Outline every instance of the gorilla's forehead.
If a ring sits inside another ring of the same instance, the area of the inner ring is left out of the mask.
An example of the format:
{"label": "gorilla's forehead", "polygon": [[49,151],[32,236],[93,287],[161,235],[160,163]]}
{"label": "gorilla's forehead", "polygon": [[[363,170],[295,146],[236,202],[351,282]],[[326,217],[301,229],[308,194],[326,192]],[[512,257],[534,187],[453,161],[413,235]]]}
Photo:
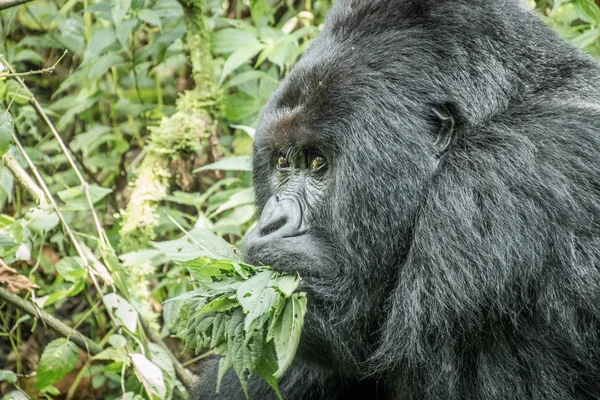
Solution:
{"label": "gorilla's forehead", "polygon": [[319,145],[339,139],[339,135],[343,134],[346,119],[360,108],[359,103],[364,102],[369,94],[364,92],[368,85],[368,74],[364,75],[356,68],[350,68],[342,62],[337,46],[330,46],[328,54],[318,58],[306,58],[298,64],[270,99],[263,112],[257,135],[268,137],[278,147],[284,147],[288,145]]}

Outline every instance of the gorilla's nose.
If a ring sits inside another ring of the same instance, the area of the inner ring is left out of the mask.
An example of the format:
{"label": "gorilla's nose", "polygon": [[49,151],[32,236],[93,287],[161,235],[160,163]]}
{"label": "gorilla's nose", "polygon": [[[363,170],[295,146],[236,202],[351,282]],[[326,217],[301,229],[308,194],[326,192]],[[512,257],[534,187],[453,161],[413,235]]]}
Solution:
{"label": "gorilla's nose", "polygon": [[292,198],[281,198],[276,195],[271,197],[265,206],[257,225],[258,234],[262,237],[272,236],[271,239],[295,236],[299,234],[300,227],[302,224],[302,212],[299,202]]}
{"label": "gorilla's nose", "polygon": [[249,232],[246,239],[246,247],[248,248],[254,245],[272,241],[279,239],[301,235],[303,223],[302,218],[303,213],[300,203],[295,199],[287,197],[284,198],[274,195],[268,201],[264,207],[256,227],[253,231]]}

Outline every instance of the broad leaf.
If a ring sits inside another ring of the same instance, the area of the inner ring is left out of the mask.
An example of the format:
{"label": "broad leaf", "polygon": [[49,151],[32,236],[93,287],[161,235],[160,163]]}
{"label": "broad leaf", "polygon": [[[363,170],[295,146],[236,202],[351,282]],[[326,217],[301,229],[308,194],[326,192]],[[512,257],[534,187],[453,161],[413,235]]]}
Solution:
{"label": "broad leaf", "polygon": [[39,390],[55,383],[61,379],[75,367],[78,359],[78,350],[76,345],[65,338],[59,338],[49,343],[43,351],[38,367],[34,387]]}

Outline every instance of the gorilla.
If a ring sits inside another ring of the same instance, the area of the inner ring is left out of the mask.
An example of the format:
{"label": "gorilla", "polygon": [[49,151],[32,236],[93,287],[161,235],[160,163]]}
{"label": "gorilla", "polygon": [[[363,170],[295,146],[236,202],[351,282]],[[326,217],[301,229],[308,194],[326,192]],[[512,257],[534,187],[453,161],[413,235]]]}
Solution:
{"label": "gorilla", "polygon": [[[260,119],[255,140],[253,167],[259,222],[247,236],[244,258],[250,263],[271,265],[281,272],[300,275],[310,303],[296,360],[279,381],[284,400],[548,399],[565,400],[600,399],[600,66],[594,59],[558,38],[522,0],[338,0],[327,17],[324,30],[269,100]],[[204,364],[196,399],[245,399],[234,372],[225,375],[219,395],[215,393],[216,360]],[[275,399],[275,393],[257,377],[250,377],[250,399]]]}

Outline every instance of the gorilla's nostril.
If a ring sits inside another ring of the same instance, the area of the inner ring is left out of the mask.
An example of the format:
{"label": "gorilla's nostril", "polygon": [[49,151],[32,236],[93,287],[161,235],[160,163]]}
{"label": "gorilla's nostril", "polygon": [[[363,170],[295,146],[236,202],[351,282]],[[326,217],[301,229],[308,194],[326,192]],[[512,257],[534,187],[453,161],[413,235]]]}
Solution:
{"label": "gorilla's nostril", "polygon": [[267,224],[267,225],[260,228],[259,232],[261,236],[266,236],[274,232],[275,232],[284,226],[287,222],[287,218],[282,218]]}

